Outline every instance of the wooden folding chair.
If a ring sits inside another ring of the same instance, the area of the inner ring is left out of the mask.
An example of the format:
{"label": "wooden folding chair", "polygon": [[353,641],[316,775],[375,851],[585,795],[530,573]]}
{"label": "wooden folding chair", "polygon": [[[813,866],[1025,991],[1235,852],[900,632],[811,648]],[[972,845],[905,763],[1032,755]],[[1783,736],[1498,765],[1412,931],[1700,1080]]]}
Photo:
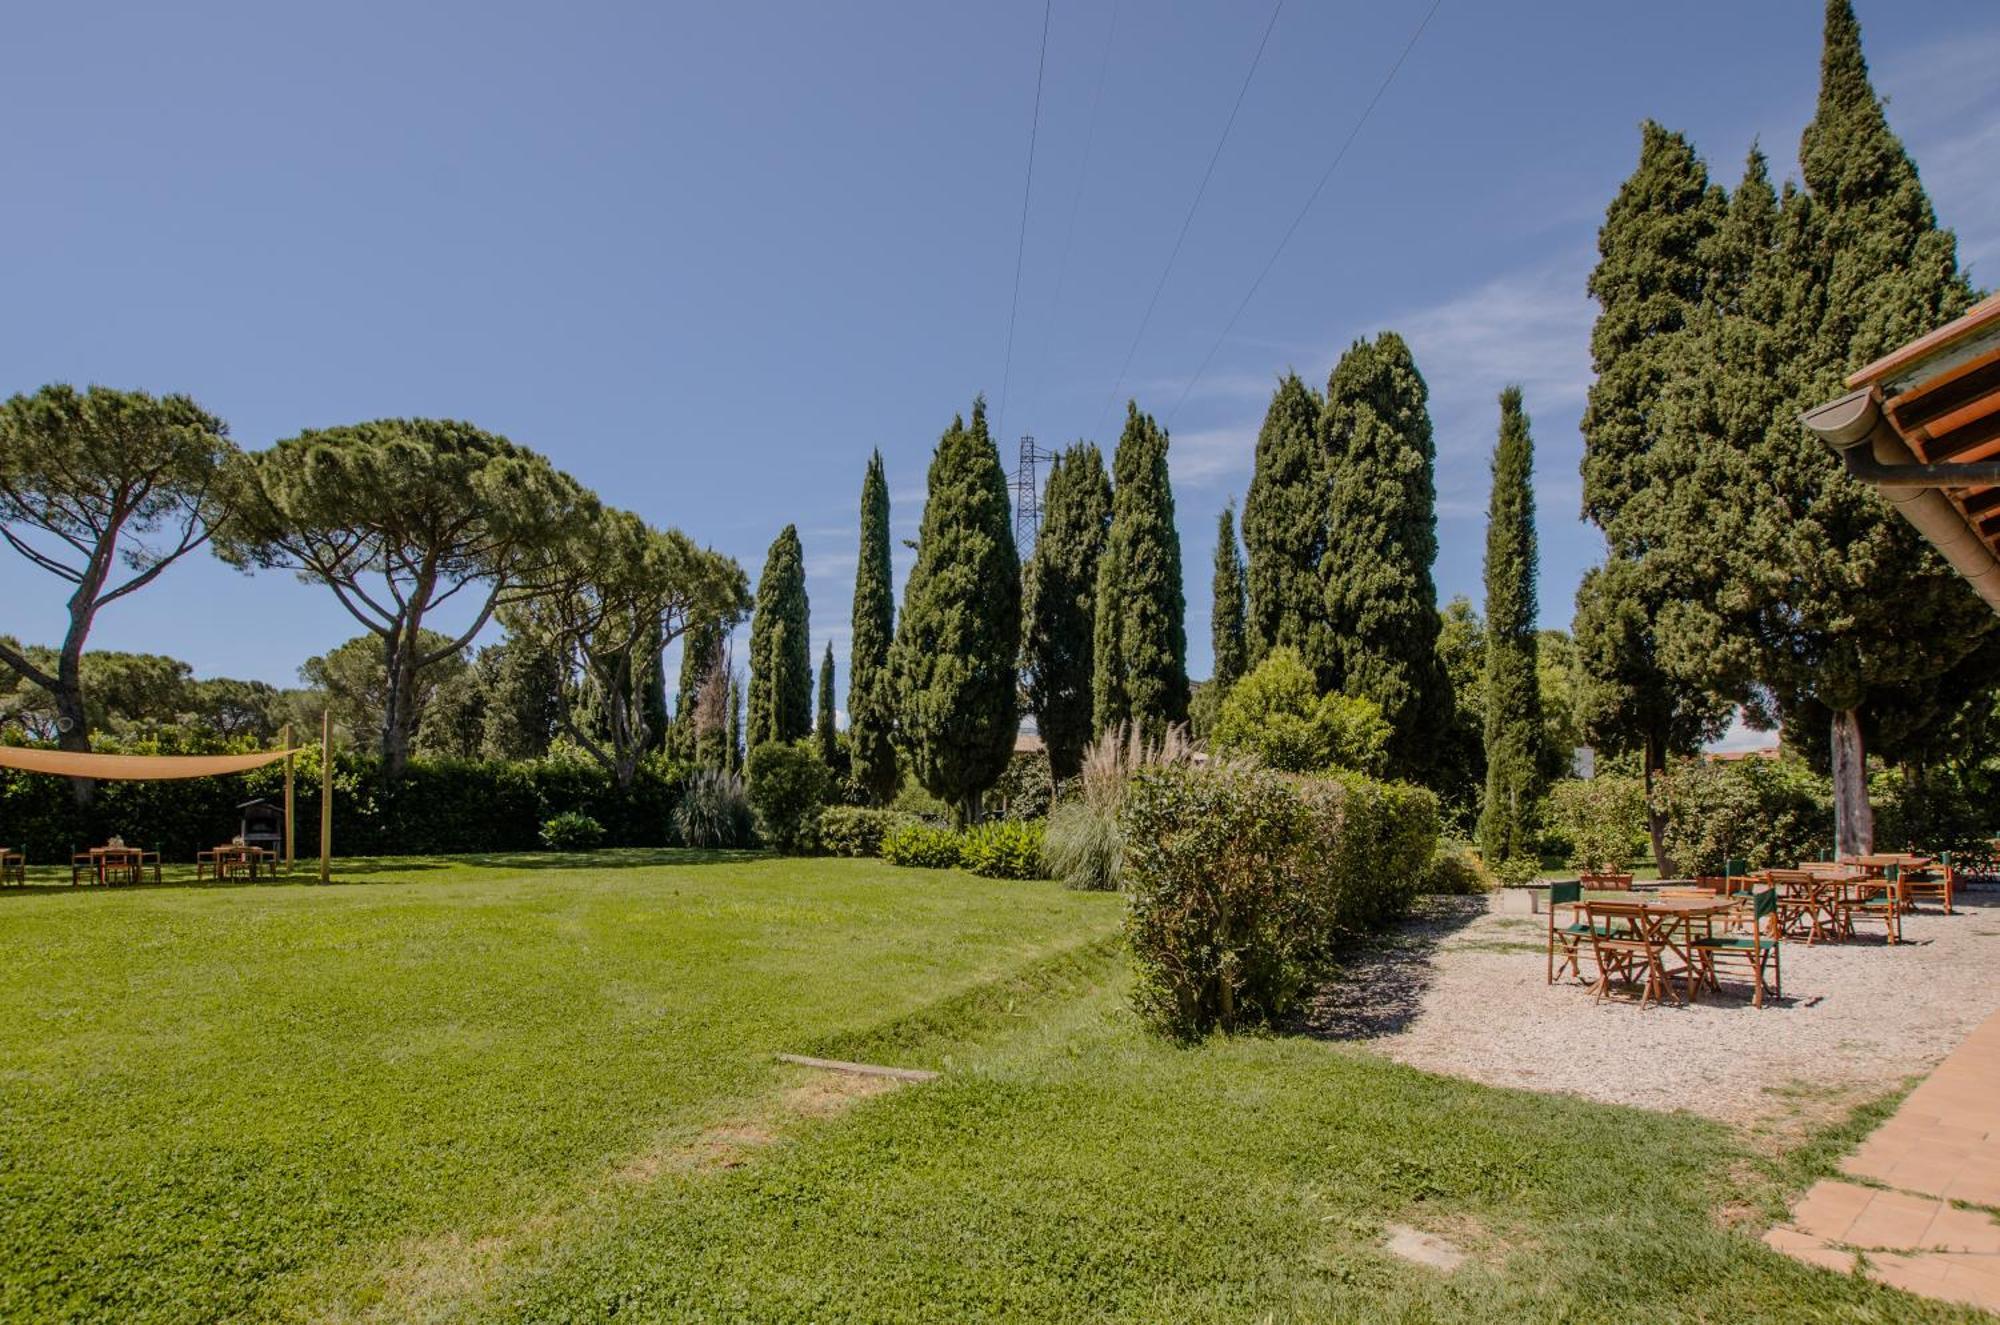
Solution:
{"label": "wooden folding chair", "polygon": [[86,872],[95,880],[98,876],[98,867],[96,858],[91,852],[72,853],[72,887],[82,882],[82,877]]}
{"label": "wooden folding chair", "polygon": [[1892,864],[1885,867],[1881,880],[1870,880],[1859,886],[1853,894],[1843,893],[1838,906],[1840,924],[1845,933],[1852,935],[1857,921],[1883,924],[1887,944],[1900,943],[1900,918],[1905,905],[1900,865]]}
{"label": "wooden folding chair", "polygon": [[0,848],[0,886],[10,881],[25,887],[25,853]]}
{"label": "wooden folding chair", "polygon": [[1692,940],[1691,952],[1699,964],[1701,982],[1719,989],[1714,966],[1718,959],[1743,960],[1749,968],[1754,983],[1753,1004],[1762,1008],[1767,986],[1775,997],[1782,998],[1781,953],[1778,912],[1778,896],[1776,888],[1762,888],[1753,895],[1749,933],[1697,936]]}
{"label": "wooden folding chair", "polygon": [[1673,990],[1664,964],[1665,938],[1658,923],[1647,914],[1643,903],[1621,902],[1587,902],[1583,909],[1600,975],[1594,991],[1598,1002],[1608,996],[1613,981],[1641,985],[1641,1009],[1672,995],[1676,1002],[1682,1001],[1679,994]]}
{"label": "wooden folding chair", "polygon": [[1910,904],[1919,896],[1931,897],[1939,901],[1946,915],[1953,915],[1954,870],[1953,852],[1942,852],[1936,865],[1903,872],[1901,880],[1904,900]]}
{"label": "wooden folding chair", "polygon": [[1582,886],[1580,881],[1550,883],[1548,900],[1547,983],[1553,984],[1559,967],[1566,967],[1579,980],[1583,979],[1579,965],[1582,943],[1589,937],[1590,927],[1582,918]]}

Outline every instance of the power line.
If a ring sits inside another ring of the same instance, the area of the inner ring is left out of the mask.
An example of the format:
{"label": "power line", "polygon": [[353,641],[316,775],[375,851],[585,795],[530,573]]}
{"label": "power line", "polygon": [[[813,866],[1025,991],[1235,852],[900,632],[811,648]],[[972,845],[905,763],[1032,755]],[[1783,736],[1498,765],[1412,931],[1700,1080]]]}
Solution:
{"label": "power line", "polygon": [[1013,285],[1004,364],[1002,389],[996,420],[996,436],[1004,436],[1005,411],[1011,368],[1011,356],[1018,310],[1018,299],[1024,256],[1039,118],[1049,28],[1052,11],[1052,0],[1045,0],[1045,12],[1040,45],[1029,149],[1017,252],[1017,262]]}
{"label": "power line", "polygon": [[1210,348],[1167,416],[1168,427],[1195,385],[1205,373],[1219,349],[1243,314],[1350,149],[1441,5],[1443,0],[1434,0],[1347,135],[1302,207],[1287,228],[1248,291]]}
{"label": "power line", "polygon": [[1276,1],[1257,49],[1182,225],[1166,264],[1152,293],[1139,327],[1093,431],[1101,431],[1105,415],[1118,395],[1155,310],[1229,137],[1283,6],[1284,0]]}
{"label": "power line", "polygon": [[1094,146],[1095,128],[1121,7],[1119,0],[1114,0],[1101,55],[1087,126],[1080,173],[1067,225],[1059,262],[1054,294],[1049,313],[1050,328],[1042,338],[1038,368],[1046,369],[1049,349],[1066,285],[1067,262],[1073,247],[1073,240],[1081,204],[1090,176],[1089,168]]}

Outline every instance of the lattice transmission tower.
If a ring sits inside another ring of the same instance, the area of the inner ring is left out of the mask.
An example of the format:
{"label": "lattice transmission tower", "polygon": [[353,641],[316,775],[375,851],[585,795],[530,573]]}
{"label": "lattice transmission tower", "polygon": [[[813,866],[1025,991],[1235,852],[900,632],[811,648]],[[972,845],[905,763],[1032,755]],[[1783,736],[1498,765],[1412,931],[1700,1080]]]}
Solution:
{"label": "lattice transmission tower", "polygon": [[1055,454],[1039,449],[1032,434],[1020,437],[1017,468],[1012,477],[1014,512],[1014,533],[1018,552],[1024,562],[1032,552],[1041,524],[1041,491],[1038,472],[1038,463],[1055,459]]}

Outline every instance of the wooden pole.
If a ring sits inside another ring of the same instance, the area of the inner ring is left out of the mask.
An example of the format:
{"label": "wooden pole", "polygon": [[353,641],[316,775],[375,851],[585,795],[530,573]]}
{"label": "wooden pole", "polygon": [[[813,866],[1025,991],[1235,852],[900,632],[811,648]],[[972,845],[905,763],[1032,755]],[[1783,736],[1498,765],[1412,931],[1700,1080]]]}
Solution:
{"label": "wooden pole", "polygon": [[292,753],[292,728],[288,722],[282,729],[282,746],[287,752],[285,759],[284,839],[285,868],[287,875],[291,873],[295,861],[294,840],[295,803],[294,788],[294,757]]}
{"label": "wooden pole", "polygon": [[319,882],[326,885],[330,878],[330,849],[332,825],[332,798],[333,764],[331,745],[330,708],[323,711],[322,738],[322,776],[320,814],[320,849]]}

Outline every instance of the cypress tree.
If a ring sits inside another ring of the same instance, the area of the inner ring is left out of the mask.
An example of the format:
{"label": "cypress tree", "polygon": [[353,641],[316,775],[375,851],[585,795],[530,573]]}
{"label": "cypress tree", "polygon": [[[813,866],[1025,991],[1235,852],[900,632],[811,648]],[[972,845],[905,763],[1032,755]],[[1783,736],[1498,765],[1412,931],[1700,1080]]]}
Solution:
{"label": "cypress tree", "polygon": [[[1690,754],[1727,722],[1728,705],[1668,670],[1660,651],[1658,618],[1670,603],[1683,595],[1659,549],[1664,506],[1675,487],[1662,481],[1663,394],[1686,366],[1687,347],[1700,306],[1715,293],[1718,248],[1727,222],[1725,196],[1710,183],[1706,166],[1684,137],[1648,120],[1642,127],[1639,162],[1610,205],[1599,233],[1600,260],[1588,284],[1601,309],[1591,333],[1595,377],[1582,421],[1585,449],[1582,465],[1584,513],[1604,531],[1611,555],[1607,567],[1587,574],[1578,592],[1575,627],[1583,679],[1579,696],[1584,729],[1593,746],[1604,753],[1638,752],[1649,791],[1671,755]],[[1647,799],[1655,864],[1665,876],[1675,872],[1664,849],[1664,816]]]}
{"label": "cypress tree", "polygon": [[728,706],[726,740],[724,752],[725,770],[731,773],[741,774],[745,758],[744,735],[744,702],[743,687],[738,677],[732,673],[728,680],[726,693]]}
{"label": "cypress tree", "polygon": [[957,418],[941,439],[931,463],[915,563],[908,581],[892,655],[899,705],[899,729],[913,772],[930,793],[954,805],[961,822],[976,817],[980,795],[999,778],[1011,756],[1019,725],[1016,665],[1020,650],[1021,586],[1005,477],[986,423],[984,397],[975,400],[970,427]]}
{"label": "cypress tree", "polygon": [[[1842,394],[1846,373],[1964,312],[1973,293],[1956,266],[1954,237],[1940,228],[1910,158],[1890,129],[1869,80],[1853,10],[1846,0],[1828,0],[1819,105],[1800,145],[1804,190],[1786,189],[1774,211],[1749,188],[1742,234],[1722,247],[1717,270],[1746,272],[1739,288],[1714,291],[1669,397],[1663,448],[1676,465],[1659,517],[1684,597],[1663,612],[1660,627],[1670,668],[1755,702],[1767,697],[1791,730],[1824,724],[1834,773],[1837,849],[1864,852],[1873,842],[1863,760],[1865,730],[1877,708],[1910,714],[1912,693],[1957,685],[1995,622],[1969,589],[1873,489],[1854,480],[1798,422],[1798,413]],[[1696,502],[1696,492],[1745,494],[1735,503]]]}
{"label": "cypress tree", "polygon": [[1541,795],[1542,716],[1538,675],[1537,587],[1538,555],[1532,488],[1532,442],[1519,386],[1509,386],[1500,394],[1501,426],[1493,458],[1485,557],[1486,676],[1484,685],[1486,789],[1477,829],[1481,854],[1492,864],[1533,855],[1536,807]]}
{"label": "cypress tree", "polygon": [[901,776],[894,742],[896,701],[889,656],[894,637],[894,611],[890,532],[890,500],[883,461],[878,450],[872,454],[862,488],[860,550],[852,611],[849,683],[849,742],[854,776],[877,804],[886,803],[895,793]]}
{"label": "cypress tree", "polygon": [[701,622],[690,628],[683,637],[682,650],[673,725],[670,730],[669,749],[675,757],[687,760],[699,760],[700,721],[699,716],[702,687],[717,665],[722,653],[724,634],[721,622]]}
{"label": "cypress tree", "polygon": [[1342,691],[1376,700],[1395,731],[1388,754],[1391,776],[1426,781],[1433,770],[1454,717],[1450,681],[1436,650],[1440,624],[1432,567],[1436,558],[1434,446],[1425,384],[1403,339],[1392,332],[1352,345],[1330,375],[1321,435],[1332,479],[1326,507],[1327,546],[1321,569],[1322,601],[1332,651],[1316,676],[1322,692]]}
{"label": "cypress tree", "polygon": [[1023,577],[1023,667],[1028,701],[1057,781],[1073,778],[1080,770],[1083,751],[1093,734],[1094,629],[1098,571],[1111,517],[1112,488],[1097,446],[1079,440],[1054,459],[1046,482],[1041,530]]}
{"label": "cypress tree", "polygon": [[839,765],[839,748],[836,726],[834,697],[835,667],[831,643],[826,645],[818,680],[818,709],[815,733],[819,755],[829,769],[837,769]]}
{"label": "cypress tree", "polygon": [[758,585],[750,639],[750,677],[746,736],[752,747],[772,741],[791,742],[809,734],[812,727],[812,671],[809,646],[809,606],[805,583],[802,548],[795,526],[787,524],[771,546]]}
{"label": "cypress tree", "polygon": [[1187,722],[1190,693],[1186,669],[1185,608],[1181,558],[1167,458],[1168,434],[1130,401],[1128,415],[1113,461],[1112,517],[1098,577],[1094,646],[1093,723],[1099,733],[1122,723],[1134,723],[1149,743],[1162,740],[1167,728]]}
{"label": "cypress tree", "polygon": [[1319,580],[1327,542],[1326,517],[1328,482],[1320,431],[1323,400],[1294,373],[1287,373],[1275,390],[1257,440],[1253,476],[1245,498],[1241,524],[1247,559],[1247,664],[1254,667],[1274,646],[1287,645],[1298,649],[1317,676],[1333,668],[1332,643],[1326,626]]}
{"label": "cypress tree", "polygon": [[1236,541],[1233,506],[1224,508],[1219,517],[1212,589],[1213,597],[1211,628],[1213,663],[1212,683],[1225,690],[1247,670],[1246,616],[1247,611],[1245,569]]}
{"label": "cypress tree", "polygon": [[638,644],[639,658],[635,660],[635,684],[643,686],[643,710],[645,720],[651,733],[646,746],[650,752],[666,749],[670,720],[666,697],[663,632],[657,623],[644,632]]}

